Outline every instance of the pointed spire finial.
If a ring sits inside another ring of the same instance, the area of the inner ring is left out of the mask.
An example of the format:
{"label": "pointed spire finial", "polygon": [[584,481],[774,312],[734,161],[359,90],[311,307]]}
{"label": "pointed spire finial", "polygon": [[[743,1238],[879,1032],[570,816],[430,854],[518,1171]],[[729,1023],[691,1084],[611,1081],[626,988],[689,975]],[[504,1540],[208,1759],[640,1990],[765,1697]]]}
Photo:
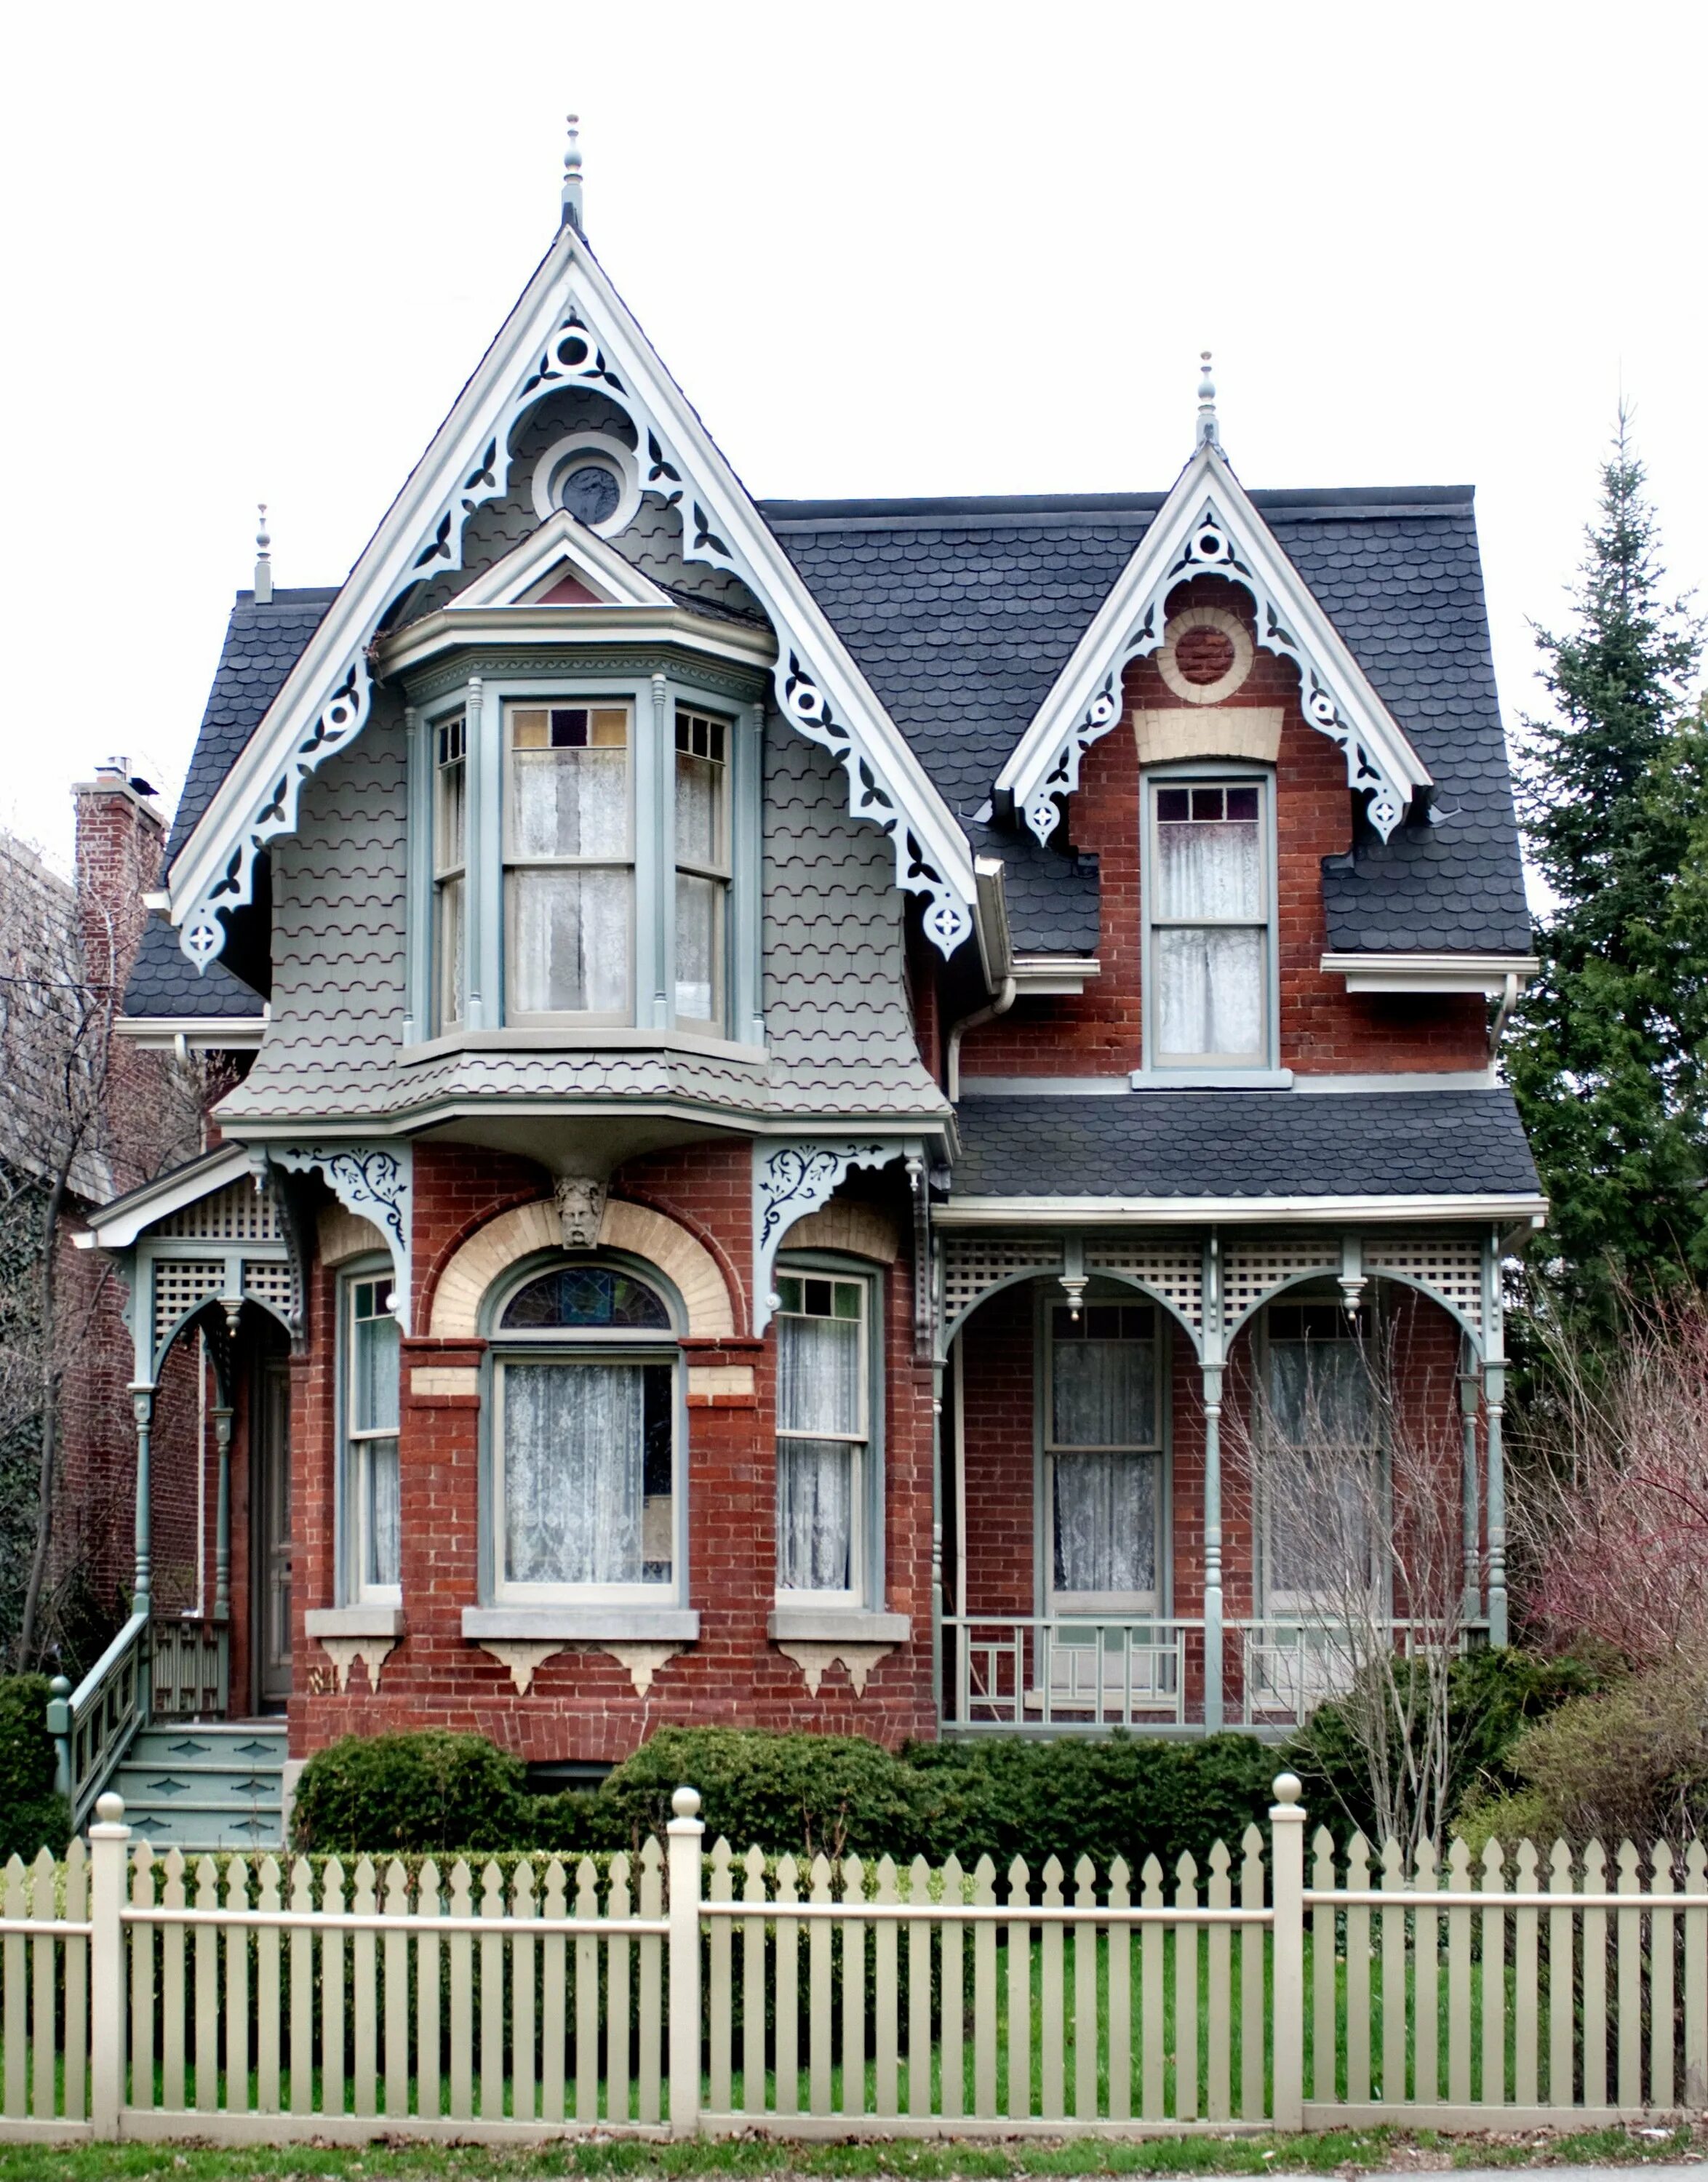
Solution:
{"label": "pointed spire finial", "polygon": [[257,603],[270,603],[273,598],[273,574],[270,557],[270,538],[267,526],[267,508],[265,503],[258,503],[259,523],[256,536],[257,555],[254,573],[254,595]]}
{"label": "pointed spire finial", "polygon": [[1195,444],[1199,446],[1208,444],[1219,449],[1221,445],[1215,403],[1216,390],[1211,369],[1212,352],[1207,349],[1201,352],[1201,375],[1198,392],[1199,402]]}
{"label": "pointed spire finial", "polygon": [[579,115],[571,112],[567,117],[568,136],[563,160],[564,172],[562,192],[562,222],[571,225],[578,234],[584,234],[583,219],[582,164],[579,137]]}

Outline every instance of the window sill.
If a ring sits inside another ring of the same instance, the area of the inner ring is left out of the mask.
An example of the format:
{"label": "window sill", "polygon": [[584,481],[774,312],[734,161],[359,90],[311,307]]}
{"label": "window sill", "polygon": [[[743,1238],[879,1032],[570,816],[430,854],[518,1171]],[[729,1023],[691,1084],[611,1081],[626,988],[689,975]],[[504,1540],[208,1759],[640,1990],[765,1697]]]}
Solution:
{"label": "window sill", "polygon": [[502,1606],[464,1609],[461,1631],[465,1640],[600,1642],[696,1642],[700,1635],[699,1612],[679,1607],[544,1604],[538,1606]]}
{"label": "window sill", "polygon": [[768,1634],[773,1641],[787,1642],[874,1643],[903,1643],[912,1640],[912,1620],[907,1614],[864,1610],[832,1605],[802,1604],[777,1605],[768,1617]]}
{"label": "window sill", "polygon": [[625,1026],[598,1027],[533,1027],[458,1033],[402,1046],[397,1057],[404,1065],[417,1065],[463,1053],[532,1053],[677,1052],[760,1066],[769,1059],[765,1047],[679,1030],[651,1030]]}
{"label": "window sill", "polygon": [[1176,1070],[1132,1071],[1129,1080],[1134,1090],[1187,1090],[1204,1088],[1234,1088],[1250,1090],[1286,1090],[1294,1088],[1294,1072],[1288,1069],[1181,1069]]}
{"label": "window sill", "polygon": [[309,1639],[401,1636],[406,1629],[402,1606],[373,1603],[358,1603],[327,1609],[308,1609],[305,1617],[305,1631]]}

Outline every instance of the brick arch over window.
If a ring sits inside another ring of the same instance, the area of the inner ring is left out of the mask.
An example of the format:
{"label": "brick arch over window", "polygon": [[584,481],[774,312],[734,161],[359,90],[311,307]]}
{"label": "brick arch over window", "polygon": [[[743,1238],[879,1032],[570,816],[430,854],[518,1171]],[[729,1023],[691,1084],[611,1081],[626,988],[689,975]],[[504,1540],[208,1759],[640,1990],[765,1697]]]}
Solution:
{"label": "brick arch over window", "polygon": [[[428,1331],[434,1339],[469,1339],[476,1336],[480,1303],[495,1280],[524,1257],[563,1247],[562,1226],[556,1203],[549,1199],[521,1206],[496,1216],[459,1247],[440,1277],[433,1295]],[[704,1245],[674,1221],[646,1207],[613,1199],[607,1202],[599,1235],[600,1246],[623,1250],[657,1267],[676,1286],[688,1314],[687,1334],[693,1338],[721,1339],[733,1336],[735,1322],[730,1297],[716,1260]]]}

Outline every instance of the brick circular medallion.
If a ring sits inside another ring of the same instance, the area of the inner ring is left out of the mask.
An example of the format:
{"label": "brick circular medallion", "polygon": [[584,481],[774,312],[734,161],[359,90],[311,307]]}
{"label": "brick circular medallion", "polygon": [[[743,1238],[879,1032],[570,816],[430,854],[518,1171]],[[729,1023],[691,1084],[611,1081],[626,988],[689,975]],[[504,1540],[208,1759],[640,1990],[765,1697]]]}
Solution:
{"label": "brick circular medallion", "polygon": [[1185,609],[1167,622],[1162,645],[1156,656],[1158,668],[1167,686],[1186,702],[1197,705],[1216,704],[1237,691],[1250,673],[1255,655],[1251,640],[1239,617],[1220,607],[1198,606]]}

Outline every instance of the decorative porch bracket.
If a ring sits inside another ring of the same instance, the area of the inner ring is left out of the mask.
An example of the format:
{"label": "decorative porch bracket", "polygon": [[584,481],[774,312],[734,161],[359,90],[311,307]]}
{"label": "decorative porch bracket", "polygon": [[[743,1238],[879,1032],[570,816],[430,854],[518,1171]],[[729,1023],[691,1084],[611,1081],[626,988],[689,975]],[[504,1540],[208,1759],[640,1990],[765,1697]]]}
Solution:
{"label": "decorative porch bracket", "polygon": [[898,1158],[919,1158],[922,1147],[911,1140],[863,1141],[782,1140],[761,1138],[753,1144],[754,1333],[762,1333],[777,1304],[773,1277],[777,1253],[790,1227],[826,1203],[852,1167],[874,1168]]}
{"label": "decorative porch bracket", "polygon": [[385,1236],[393,1263],[393,1290],[390,1308],[406,1337],[410,1332],[413,1154],[408,1143],[392,1146],[339,1144],[312,1146],[266,1145],[263,1156],[274,1166],[291,1171],[318,1171],[346,1210],[369,1221]]}

